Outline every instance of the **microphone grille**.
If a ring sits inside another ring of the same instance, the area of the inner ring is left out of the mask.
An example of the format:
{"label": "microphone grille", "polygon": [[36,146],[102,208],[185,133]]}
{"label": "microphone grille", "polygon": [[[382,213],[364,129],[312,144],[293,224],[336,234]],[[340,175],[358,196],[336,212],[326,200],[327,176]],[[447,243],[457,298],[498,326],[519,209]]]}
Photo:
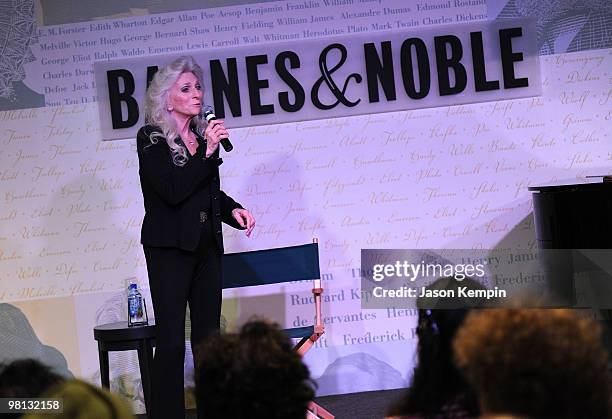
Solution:
{"label": "microphone grille", "polygon": [[206,116],[212,114],[214,115],[214,110],[212,106],[208,104],[205,104],[202,108],[203,114]]}

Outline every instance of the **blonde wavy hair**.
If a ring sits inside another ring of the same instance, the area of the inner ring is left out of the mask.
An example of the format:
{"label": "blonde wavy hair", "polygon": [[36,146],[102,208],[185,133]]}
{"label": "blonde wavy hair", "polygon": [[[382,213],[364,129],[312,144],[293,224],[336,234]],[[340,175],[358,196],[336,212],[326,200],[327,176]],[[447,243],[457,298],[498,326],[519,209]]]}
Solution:
{"label": "blonde wavy hair", "polygon": [[[160,139],[164,139],[170,148],[174,164],[178,166],[184,166],[187,162],[189,158],[189,154],[185,146],[178,143],[179,135],[177,127],[175,122],[167,108],[170,90],[181,74],[190,72],[194,74],[202,86],[203,84],[203,72],[192,56],[181,56],[160,69],[155,74],[147,90],[144,104],[145,122],[152,125],[158,126],[162,132],[151,132],[150,139],[152,144],[156,144]],[[200,118],[193,118],[192,123],[201,135],[204,131],[205,127]]]}

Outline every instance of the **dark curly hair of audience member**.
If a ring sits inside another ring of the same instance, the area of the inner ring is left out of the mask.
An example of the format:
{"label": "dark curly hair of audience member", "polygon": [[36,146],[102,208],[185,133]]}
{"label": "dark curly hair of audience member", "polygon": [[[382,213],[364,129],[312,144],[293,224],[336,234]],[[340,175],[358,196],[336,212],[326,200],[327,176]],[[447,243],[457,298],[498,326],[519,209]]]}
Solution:
{"label": "dark curly hair of audience member", "polygon": [[[64,377],[57,374],[49,367],[34,359],[20,359],[4,365],[0,365],[0,398],[28,398],[39,397],[50,388],[59,383],[64,381]],[[19,418],[21,414],[11,414],[7,413],[2,417],[11,418]]]}
{"label": "dark curly hair of audience member", "polygon": [[52,386],[64,380],[63,377],[53,372],[51,368],[34,359],[23,359],[16,360],[8,364],[0,366],[0,397],[37,397],[43,393]]}
{"label": "dark curly hair of audience member", "polygon": [[238,334],[217,335],[198,347],[196,355],[196,398],[198,405],[208,419],[225,418],[233,418],[304,419],[309,402],[314,399],[314,384],[310,377],[309,371],[299,355],[293,350],[290,340],[283,333],[276,324],[257,319],[250,321],[243,326]]}
{"label": "dark curly hair of audience member", "polygon": [[592,320],[578,317],[576,313],[565,309],[493,309],[470,313],[455,338],[454,348],[457,365],[463,369],[479,395],[483,414],[509,414],[528,417],[533,419],[546,418],[610,418],[610,385],[607,370],[607,353],[601,344],[598,324]]}
{"label": "dark curly hair of audience member", "polygon": [[[479,409],[477,397],[458,369],[454,366],[452,347],[452,342],[456,332],[463,322],[469,310],[470,303],[458,298],[418,298],[417,307],[428,307],[418,309],[418,321],[416,332],[418,338],[417,355],[417,362],[410,387],[405,396],[389,409],[388,416],[407,415],[411,417],[430,418],[450,417],[457,418],[470,418],[479,416]],[[465,286],[471,289],[483,289],[482,285],[468,278],[460,282],[451,277],[439,279],[426,288],[431,289],[456,289],[460,286]],[[441,306],[445,309],[435,308]]]}

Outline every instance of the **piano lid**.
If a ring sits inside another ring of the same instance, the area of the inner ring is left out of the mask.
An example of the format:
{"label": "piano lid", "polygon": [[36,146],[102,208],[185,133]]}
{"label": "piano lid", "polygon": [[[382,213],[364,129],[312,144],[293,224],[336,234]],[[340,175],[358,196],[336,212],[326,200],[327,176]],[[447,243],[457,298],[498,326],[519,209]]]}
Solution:
{"label": "piano lid", "polygon": [[587,176],[583,178],[577,178],[558,180],[554,180],[538,185],[529,186],[528,190],[532,192],[567,192],[575,190],[585,191],[612,190],[612,175],[599,175],[597,176]]}

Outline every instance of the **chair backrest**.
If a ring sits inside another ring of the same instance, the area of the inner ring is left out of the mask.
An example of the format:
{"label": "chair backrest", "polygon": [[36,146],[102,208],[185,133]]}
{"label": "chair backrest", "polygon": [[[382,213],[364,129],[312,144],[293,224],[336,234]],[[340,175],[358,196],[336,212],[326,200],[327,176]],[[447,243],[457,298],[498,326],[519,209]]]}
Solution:
{"label": "chair backrest", "polygon": [[223,288],[235,288],[304,280],[320,279],[318,246],[317,242],[304,245],[227,254],[222,256],[223,276]]}

